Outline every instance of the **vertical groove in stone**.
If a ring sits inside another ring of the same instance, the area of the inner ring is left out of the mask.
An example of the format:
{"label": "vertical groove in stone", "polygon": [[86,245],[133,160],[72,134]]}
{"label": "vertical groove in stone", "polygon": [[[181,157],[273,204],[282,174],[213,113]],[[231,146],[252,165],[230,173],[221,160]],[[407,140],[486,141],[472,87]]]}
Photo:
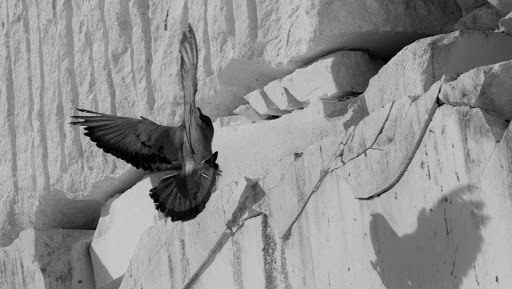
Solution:
{"label": "vertical groove in stone", "polygon": [[10,23],[8,7],[6,4],[5,18],[6,26],[4,37],[5,45],[4,47],[5,51],[4,69],[5,80],[6,116],[5,122],[7,125],[8,131],[7,135],[9,140],[11,160],[11,173],[14,191],[16,195],[19,193],[19,186],[17,172],[18,172],[17,155],[17,151],[16,147],[17,139],[15,123],[15,105],[16,97],[14,93],[13,71],[10,47],[10,32],[9,25]]}
{"label": "vertical groove in stone", "polygon": [[28,99],[29,106],[27,118],[31,127],[32,127],[32,117],[34,109],[34,102],[32,82],[31,63],[31,43],[30,38],[29,17],[28,8],[26,0],[22,0],[23,14],[23,28],[25,36],[25,46],[27,61],[27,67],[26,65],[27,73],[27,77]]}
{"label": "vertical groove in stone", "polygon": [[105,66],[107,78],[107,83],[110,101],[110,114],[117,114],[116,101],[116,91],[113,80],[112,75],[112,70],[110,60],[110,42],[109,33],[106,21],[105,14],[105,1],[101,0],[98,0],[99,5],[99,9],[101,17],[101,21],[102,23],[104,44]]}
{"label": "vertical groove in stone", "polygon": [[233,279],[235,287],[240,289],[244,289],[243,275],[242,262],[242,254],[240,244],[240,242],[236,236],[235,236],[231,238],[232,244],[232,250],[233,252],[232,257]]}
{"label": "vertical groove in stone", "polygon": [[258,20],[258,13],[256,0],[246,0],[247,11],[247,15],[249,22],[249,31],[248,35],[251,42],[255,42],[257,40],[258,36],[258,31],[259,27]]}
{"label": "vertical groove in stone", "polygon": [[135,69],[134,57],[133,38],[133,27],[130,13],[129,0],[119,0],[118,4],[119,6],[118,18],[116,22],[122,38],[125,43],[128,47],[130,60],[131,78],[133,90],[137,100],[138,100],[139,106],[141,102],[138,95],[136,76]]}
{"label": "vertical groove in stone", "polygon": [[66,151],[65,148],[66,140],[66,136],[64,124],[65,124],[64,119],[63,96],[62,90],[61,71],[61,59],[60,54],[58,58],[58,63],[57,68],[58,66],[57,83],[58,81],[57,90],[56,117],[55,119],[57,122],[59,140],[60,156],[60,162],[59,166],[60,170],[60,173],[65,173],[68,171]]}
{"label": "vertical groove in stone", "polygon": [[209,29],[208,18],[208,0],[204,0],[203,3],[204,9],[203,16],[204,14],[203,22],[204,20],[203,30],[202,28],[203,34],[202,38],[203,40],[203,47],[204,52],[203,65],[203,69],[206,77],[212,76],[214,73],[211,62],[211,53]]}
{"label": "vertical groove in stone", "polygon": [[[69,79],[71,92],[71,96],[67,96],[65,100],[68,100],[64,106],[63,102],[63,113],[62,118],[63,122],[67,124],[66,120],[70,117],[65,112],[71,112],[79,106],[79,97],[78,86],[76,77],[75,62],[75,43],[74,39],[73,16],[74,10],[72,1],[64,1],[65,8],[65,22],[66,28],[65,30],[67,65],[65,73]],[[73,156],[77,154],[77,158],[83,160],[84,154],[80,136],[80,131],[78,127],[67,126],[65,131],[71,131],[71,145],[73,148],[71,152]],[[67,107],[69,103],[70,107]]]}
{"label": "vertical groove in stone", "polygon": [[153,62],[152,49],[151,23],[151,19],[149,16],[150,5],[148,0],[136,0],[135,5],[137,11],[140,18],[141,25],[140,29],[141,29],[142,40],[144,47],[144,61],[143,59],[145,75],[144,76],[146,88],[145,103],[148,110],[153,111],[155,104],[155,98],[152,83],[152,66]]}
{"label": "vertical groove in stone", "polygon": [[[28,122],[30,132],[30,136],[24,136],[30,139],[30,161],[31,179],[33,188],[38,188],[37,172],[36,163],[36,145],[34,135],[33,119],[34,117],[34,96],[33,91],[32,68],[32,54],[31,41],[30,37],[31,35],[29,23],[29,13],[28,6],[26,0],[21,1],[23,12],[23,30],[25,38],[25,50],[27,62],[26,67],[27,82],[28,94],[27,98],[28,102],[28,110],[26,118]],[[28,142],[28,139],[24,140]]]}
{"label": "vertical groove in stone", "polygon": [[262,226],[263,258],[264,271],[265,283],[265,289],[273,289],[278,288],[277,278],[276,274],[277,272],[276,251],[277,243],[272,231],[267,215],[263,215],[262,220]]}
{"label": "vertical groove in stone", "polygon": [[44,59],[42,41],[41,33],[40,16],[40,9],[38,4],[38,0],[33,0],[36,7],[37,23],[38,46],[39,70],[40,87],[39,96],[39,106],[38,110],[36,114],[36,120],[38,125],[37,134],[41,162],[42,166],[43,182],[43,190],[48,190],[50,186],[50,180],[48,164],[48,145],[46,128],[46,123],[45,100],[44,102],[46,88],[44,68]]}
{"label": "vertical groove in stone", "polygon": [[234,14],[233,0],[225,0],[225,12],[224,16],[225,24],[225,32],[233,37],[235,37],[236,33],[236,26]]}
{"label": "vertical groove in stone", "polygon": [[94,60],[94,46],[89,25],[89,22],[86,27],[86,30],[84,34],[86,44],[88,48],[89,52],[89,62],[90,68],[89,81],[87,93],[92,95],[92,102],[91,106],[93,111],[104,111],[99,109],[99,104],[98,97],[97,93],[93,91],[97,84],[95,71],[96,71]]}

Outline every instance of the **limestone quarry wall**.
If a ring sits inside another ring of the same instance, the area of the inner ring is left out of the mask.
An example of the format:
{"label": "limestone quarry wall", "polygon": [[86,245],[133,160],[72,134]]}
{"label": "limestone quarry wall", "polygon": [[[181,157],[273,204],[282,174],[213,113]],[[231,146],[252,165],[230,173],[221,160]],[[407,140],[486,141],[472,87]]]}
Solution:
{"label": "limestone quarry wall", "polygon": [[[0,115],[3,119],[0,134],[0,288],[499,288],[512,288],[512,143],[512,15],[511,1],[447,0],[234,1],[72,0],[0,0]],[[177,40],[188,21],[195,29],[199,43],[198,106],[215,120],[214,148],[223,174],[204,212],[188,223],[172,223],[156,211],[148,194],[161,175],[148,175],[99,150],[78,129],[67,124],[76,107],[133,117],[143,115],[161,124],[175,125],[180,122],[182,107]]]}

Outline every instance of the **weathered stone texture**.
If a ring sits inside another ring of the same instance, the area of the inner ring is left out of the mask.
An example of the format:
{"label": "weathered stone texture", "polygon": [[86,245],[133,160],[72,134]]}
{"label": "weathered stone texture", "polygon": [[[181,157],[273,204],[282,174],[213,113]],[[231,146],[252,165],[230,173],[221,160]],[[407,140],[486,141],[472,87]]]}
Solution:
{"label": "weathered stone texture", "polygon": [[93,270],[88,251],[94,232],[85,230],[65,230],[55,229],[44,231],[31,229],[22,232],[19,238],[9,246],[0,249],[1,264],[0,269],[0,284],[1,288],[81,289],[95,289]]}
{"label": "weathered stone texture", "polygon": [[[475,0],[413,0],[383,1],[379,0],[307,1],[166,1],[144,0],[109,1],[93,0],[0,0],[0,163],[0,288],[488,288],[511,288],[512,251],[508,243],[512,236],[512,152],[511,105],[512,47],[507,2]],[[215,135],[213,142],[222,174],[204,211],[194,221],[173,223],[155,210],[147,191],[159,181],[161,174],[148,175],[102,152],[76,128],[67,124],[76,107],[133,117],[143,115],[165,125],[178,125],[182,115],[182,91],[179,76],[178,40],[188,21],[195,29],[199,45],[198,106],[214,119]]]}

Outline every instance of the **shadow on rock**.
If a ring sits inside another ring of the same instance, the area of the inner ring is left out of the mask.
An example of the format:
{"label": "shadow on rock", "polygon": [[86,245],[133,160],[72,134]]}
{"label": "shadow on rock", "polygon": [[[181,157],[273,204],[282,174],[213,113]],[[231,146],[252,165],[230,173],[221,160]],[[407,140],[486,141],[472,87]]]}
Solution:
{"label": "shadow on rock", "polygon": [[481,249],[483,240],[481,230],[489,218],[481,213],[485,203],[479,201],[467,200],[463,197],[471,195],[472,186],[464,186],[442,197],[432,209],[422,209],[417,218],[418,222],[417,228],[413,233],[402,236],[398,235],[382,214],[373,214],[370,224],[370,231],[374,249],[377,259],[371,262],[374,269],[379,275],[384,285],[388,288],[398,289],[407,288],[459,288],[463,277],[471,271],[478,284],[478,277],[474,262]]}

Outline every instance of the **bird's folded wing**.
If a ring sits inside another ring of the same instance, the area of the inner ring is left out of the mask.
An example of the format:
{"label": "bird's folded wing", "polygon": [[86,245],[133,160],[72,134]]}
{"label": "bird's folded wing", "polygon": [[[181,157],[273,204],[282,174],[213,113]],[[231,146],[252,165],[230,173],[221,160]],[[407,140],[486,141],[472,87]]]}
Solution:
{"label": "bird's folded wing", "polygon": [[195,95],[197,91],[197,78],[198,56],[197,41],[194,32],[192,28],[189,23],[188,29],[184,31],[181,39],[179,52],[181,57],[181,61],[180,68],[181,72],[183,88],[185,96],[185,101],[190,101],[195,103]]}
{"label": "bird's folded wing", "polygon": [[187,28],[183,33],[180,43],[179,51],[181,58],[180,68],[181,72],[181,78],[184,96],[184,117],[183,122],[185,130],[185,136],[187,143],[193,154],[195,154],[193,144],[191,139],[192,127],[194,122],[192,118],[199,116],[196,111],[195,97],[197,90],[197,67],[198,55],[197,44],[194,32],[190,24],[189,24]]}
{"label": "bird's folded wing", "polygon": [[173,169],[180,169],[180,165],[177,163],[179,155],[178,149],[184,137],[177,135],[181,133],[179,128],[159,125],[146,118],[136,119],[105,114],[82,109],[77,111],[93,114],[84,116],[71,116],[76,120],[69,123],[85,127],[85,135],[89,137],[98,147],[111,154],[127,162],[135,167],[150,171],[157,171]]}
{"label": "bird's folded wing", "polygon": [[202,162],[189,176],[182,173],[175,173],[163,178],[150,192],[150,196],[154,201],[156,209],[162,212],[167,217],[171,217],[171,221],[187,221],[193,219],[203,211],[211,195],[215,188],[215,183],[219,173],[218,165],[216,164],[217,152],[208,159]]}

